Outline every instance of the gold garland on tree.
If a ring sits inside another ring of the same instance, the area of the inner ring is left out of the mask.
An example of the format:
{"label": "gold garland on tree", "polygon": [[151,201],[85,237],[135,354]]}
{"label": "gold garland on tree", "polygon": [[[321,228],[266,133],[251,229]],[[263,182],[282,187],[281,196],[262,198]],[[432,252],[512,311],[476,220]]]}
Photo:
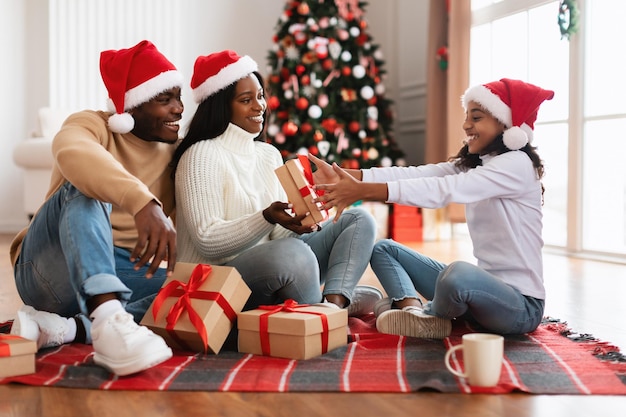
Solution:
{"label": "gold garland on tree", "polygon": [[579,12],[576,0],[561,0],[559,7],[558,19],[558,23],[561,35],[561,39],[565,39],[569,40],[571,35],[577,32],[579,23]]}

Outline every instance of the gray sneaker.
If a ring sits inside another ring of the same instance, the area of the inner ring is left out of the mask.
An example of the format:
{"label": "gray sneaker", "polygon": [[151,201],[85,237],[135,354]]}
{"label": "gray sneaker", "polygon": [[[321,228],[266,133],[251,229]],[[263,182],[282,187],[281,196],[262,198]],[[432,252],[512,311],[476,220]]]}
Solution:
{"label": "gray sneaker", "polygon": [[142,371],[157,365],[173,356],[172,350],[166,344],[162,337],[158,336],[146,327],[138,325],[133,319],[132,315],[124,311],[114,314],[96,327],[92,327],[92,332],[94,355],[93,359],[95,363],[108,369],[119,376],[128,375]]}
{"label": "gray sneaker", "polygon": [[377,318],[376,323],[377,330],[382,333],[422,338],[442,339],[450,335],[452,325],[450,320],[426,314],[422,308],[410,306],[402,309],[390,309],[381,313]]}
{"label": "gray sneaker", "polygon": [[39,311],[30,306],[24,305],[18,312],[11,329],[11,334],[20,336],[30,340],[36,341],[38,349],[60,346],[64,343],[65,337],[69,330],[69,326],[67,320],[57,314],[43,311]]}
{"label": "gray sneaker", "polygon": [[376,317],[380,316],[382,313],[392,308],[392,302],[391,298],[387,297],[386,297],[376,302],[373,308],[373,311]]}
{"label": "gray sneaker", "polygon": [[377,288],[369,285],[361,285],[355,287],[352,299],[348,307],[348,316],[354,317],[357,316],[362,316],[373,312],[374,306],[383,296],[382,292]]}

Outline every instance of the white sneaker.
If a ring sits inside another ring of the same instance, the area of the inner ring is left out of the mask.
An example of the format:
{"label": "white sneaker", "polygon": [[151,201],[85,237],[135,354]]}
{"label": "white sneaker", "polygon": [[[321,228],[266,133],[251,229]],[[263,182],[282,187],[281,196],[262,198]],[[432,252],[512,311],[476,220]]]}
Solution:
{"label": "white sneaker", "polygon": [[20,336],[30,340],[36,341],[38,349],[60,346],[64,343],[65,337],[69,330],[69,326],[66,318],[62,317],[57,314],[43,311],[39,311],[30,306],[23,306],[18,312],[11,329],[11,334]]}
{"label": "white sneaker", "polygon": [[383,294],[377,287],[366,285],[355,286],[352,299],[348,307],[348,315],[352,317],[365,315],[371,313],[376,303],[383,298]]}
{"label": "white sneaker", "polygon": [[91,331],[93,342],[95,363],[108,369],[117,375],[122,376],[139,372],[160,364],[173,356],[172,350],[167,345],[163,339],[144,326],[138,325],[133,319],[132,315],[124,311],[117,313],[106,319],[96,327],[92,327]]}
{"label": "white sneaker", "polygon": [[374,308],[373,306],[373,311],[376,317],[380,316],[383,312],[391,309],[392,307],[392,302],[391,298],[387,297],[385,297],[375,303]]}
{"label": "white sneaker", "polygon": [[450,320],[426,314],[422,308],[410,306],[402,309],[390,309],[381,313],[377,318],[376,323],[377,330],[382,333],[422,338],[442,339],[450,335],[452,325]]}

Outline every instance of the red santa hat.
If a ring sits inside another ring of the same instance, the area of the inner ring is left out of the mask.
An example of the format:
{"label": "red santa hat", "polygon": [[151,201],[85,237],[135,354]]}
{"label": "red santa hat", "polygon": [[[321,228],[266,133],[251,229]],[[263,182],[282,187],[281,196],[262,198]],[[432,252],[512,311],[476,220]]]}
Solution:
{"label": "red santa hat", "polygon": [[129,133],[134,127],[134,118],[126,111],[136,107],[150,100],[166,90],[176,87],[182,87],[184,80],[182,75],[170,61],[162,55],[150,41],[145,40],[130,48],[126,49],[103,51],[100,56],[100,69],[102,78],[109,94],[108,109],[115,114],[110,116],[108,123],[111,131],[118,133]]}
{"label": "red santa hat", "polygon": [[195,61],[191,84],[192,92],[196,103],[200,103],[210,96],[252,73],[258,70],[258,65],[253,59],[247,56],[240,57],[236,52],[229,50],[219,52],[204,56],[199,56]]}
{"label": "red santa hat", "polygon": [[505,125],[506,129],[503,134],[503,142],[510,150],[519,150],[532,141],[534,125],[540,104],[553,98],[554,92],[523,81],[504,78],[500,80],[482,85],[471,87],[462,95],[462,103],[466,110],[470,101],[474,101]]}

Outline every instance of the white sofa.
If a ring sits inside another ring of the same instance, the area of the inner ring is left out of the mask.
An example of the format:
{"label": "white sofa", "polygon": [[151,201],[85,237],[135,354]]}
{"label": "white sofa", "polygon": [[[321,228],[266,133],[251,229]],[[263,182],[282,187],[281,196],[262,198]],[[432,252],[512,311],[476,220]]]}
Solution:
{"label": "white sofa", "polygon": [[50,181],[51,172],[54,162],[51,151],[52,140],[64,121],[71,112],[66,110],[46,108],[40,108],[38,113],[39,129],[35,136],[22,141],[14,148],[13,159],[16,165],[24,169],[24,199],[23,203],[26,214],[32,216],[44,200]]}

